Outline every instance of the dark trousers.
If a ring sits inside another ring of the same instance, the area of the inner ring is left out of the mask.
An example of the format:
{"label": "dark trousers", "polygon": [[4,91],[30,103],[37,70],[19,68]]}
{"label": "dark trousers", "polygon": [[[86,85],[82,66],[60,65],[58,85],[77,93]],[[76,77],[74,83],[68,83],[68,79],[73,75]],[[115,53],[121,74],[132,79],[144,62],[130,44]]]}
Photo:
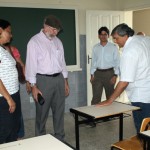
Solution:
{"label": "dark trousers", "polygon": [[23,138],[25,134],[24,123],[23,116],[21,112],[20,123],[20,127],[18,131],[18,138]]}
{"label": "dark trousers", "polygon": [[43,98],[44,96],[45,102],[42,106],[38,103],[36,103],[36,116],[35,131],[35,135],[37,136],[46,134],[46,130],[45,127],[49,113],[49,109],[51,108],[52,112],[53,122],[54,132],[54,136],[59,139],[62,140],[63,140],[65,135],[64,130],[64,117],[65,99],[65,85],[64,78],[62,74],[61,74],[56,77],[52,77],[46,76],[37,75],[37,85],[39,89],[42,93]]}
{"label": "dark trousers", "polygon": [[12,99],[15,101],[16,105],[16,109],[14,113],[10,113],[9,110],[9,106],[5,98],[4,97],[0,97],[0,144],[9,142],[16,141],[17,139],[17,133],[20,126],[21,107],[20,102],[20,97],[19,92],[16,93],[11,95]]}
{"label": "dark trousers", "polygon": [[94,76],[94,81],[92,83],[93,97],[91,103],[93,105],[97,104],[97,103],[101,102],[102,93],[103,91],[103,87],[105,90],[107,100],[113,92],[114,90],[114,84],[111,84],[110,81],[114,74],[114,70],[112,69],[113,70],[103,71],[95,71]]}
{"label": "dark trousers", "polygon": [[136,102],[132,102],[132,105],[135,106],[142,108],[140,109],[142,110],[133,111],[133,116],[136,129],[137,133],[141,132],[140,131],[141,124],[144,118],[150,117],[150,103],[146,103]]}

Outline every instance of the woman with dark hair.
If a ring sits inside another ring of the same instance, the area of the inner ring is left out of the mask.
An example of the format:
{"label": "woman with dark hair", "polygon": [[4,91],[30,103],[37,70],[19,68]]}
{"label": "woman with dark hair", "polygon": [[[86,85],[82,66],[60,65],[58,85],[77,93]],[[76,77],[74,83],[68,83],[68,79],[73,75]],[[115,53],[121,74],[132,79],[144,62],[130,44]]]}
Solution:
{"label": "woman with dark hair", "polygon": [[16,62],[10,53],[4,48],[4,44],[9,43],[12,37],[11,29],[11,25],[8,21],[1,19],[0,20],[0,144],[10,142],[17,140],[17,134],[20,124],[20,120],[21,110],[20,101],[19,88],[18,73],[16,67]]}

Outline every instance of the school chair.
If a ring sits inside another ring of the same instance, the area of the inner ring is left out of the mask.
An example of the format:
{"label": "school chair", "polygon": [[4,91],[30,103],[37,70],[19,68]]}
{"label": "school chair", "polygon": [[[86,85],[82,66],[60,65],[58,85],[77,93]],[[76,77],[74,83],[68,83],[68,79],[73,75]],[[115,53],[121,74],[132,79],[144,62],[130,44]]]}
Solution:
{"label": "school chair", "polygon": [[[143,150],[143,144],[142,140],[137,136],[139,135],[136,135],[132,137],[121,141],[115,143],[111,145],[111,150]],[[147,131],[145,130],[150,130],[150,118],[144,118],[141,125],[140,132]]]}

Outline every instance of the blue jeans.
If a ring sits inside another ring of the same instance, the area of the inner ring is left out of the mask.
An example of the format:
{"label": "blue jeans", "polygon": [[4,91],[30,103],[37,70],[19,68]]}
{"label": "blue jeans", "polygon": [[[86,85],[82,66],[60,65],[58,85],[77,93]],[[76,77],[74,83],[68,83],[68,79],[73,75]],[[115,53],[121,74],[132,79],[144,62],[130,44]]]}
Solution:
{"label": "blue jeans", "polygon": [[136,102],[132,102],[132,105],[135,106],[142,108],[140,109],[142,110],[133,111],[133,116],[136,129],[137,133],[141,131],[140,130],[141,124],[144,118],[150,117],[150,103],[146,103]]}

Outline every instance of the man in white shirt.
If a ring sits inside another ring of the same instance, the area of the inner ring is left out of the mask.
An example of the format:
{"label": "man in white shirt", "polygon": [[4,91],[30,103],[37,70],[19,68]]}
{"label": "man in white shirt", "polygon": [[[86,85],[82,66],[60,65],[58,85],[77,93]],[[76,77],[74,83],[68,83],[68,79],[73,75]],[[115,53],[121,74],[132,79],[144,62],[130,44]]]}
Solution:
{"label": "man in white shirt", "polygon": [[140,127],[143,119],[147,117],[150,117],[150,37],[144,36],[139,36],[137,35],[133,36],[134,34],[134,30],[129,27],[125,24],[120,24],[113,29],[112,34],[114,41],[120,46],[118,47],[123,47],[123,51],[121,60],[120,65],[120,80],[116,87],[114,92],[110,97],[110,98],[103,102],[98,105],[106,105],[110,104],[126,89],[127,94],[130,101],[131,101],[132,105],[137,106],[141,108],[141,111],[134,111],[133,114],[135,125],[137,132],[141,131],[140,130]]}
{"label": "man in white shirt", "polygon": [[107,27],[102,27],[98,30],[98,34],[100,41],[100,42],[93,47],[92,54],[91,73],[91,81],[93,92],[93,96],[91,104],[93,105],[98,103],[102,100],[101,99],[103,89],[104,87],[105,91],[107,99],[108,99],[111,94],[112,94],[114,90],[114,86],[116,82],[117,75],[119,74],[119,56],[118,49],[116,45],[110,42],[108,42],[109,35],[109,31]]}

